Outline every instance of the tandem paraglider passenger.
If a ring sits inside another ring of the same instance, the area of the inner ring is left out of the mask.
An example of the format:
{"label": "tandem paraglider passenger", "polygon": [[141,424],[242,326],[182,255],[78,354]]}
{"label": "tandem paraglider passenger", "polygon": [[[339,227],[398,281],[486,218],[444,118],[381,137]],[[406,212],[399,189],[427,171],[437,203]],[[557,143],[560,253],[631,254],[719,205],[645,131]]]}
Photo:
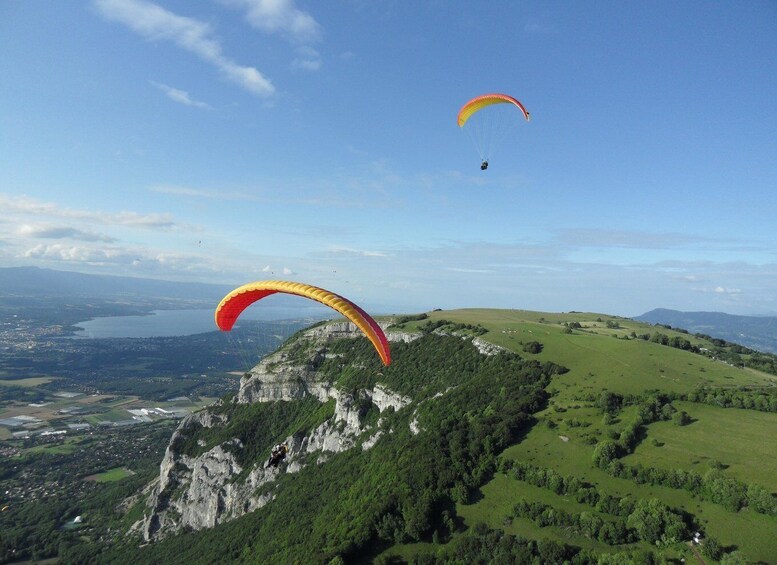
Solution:
{"label": "tandem paraglider passenger", "polygon": [[488,162],[489,161],[485,160],[481,163],[480,169],[482,170],[486,170],[488,167]]}
{"label": "tandem paraglider passenger", "polygon": [[271,466],[277,468],[280,463],[285,458],[288,451],[288,446],[285,442],[277,445],[273,447],[270,457],[267,464],[267,468]]}

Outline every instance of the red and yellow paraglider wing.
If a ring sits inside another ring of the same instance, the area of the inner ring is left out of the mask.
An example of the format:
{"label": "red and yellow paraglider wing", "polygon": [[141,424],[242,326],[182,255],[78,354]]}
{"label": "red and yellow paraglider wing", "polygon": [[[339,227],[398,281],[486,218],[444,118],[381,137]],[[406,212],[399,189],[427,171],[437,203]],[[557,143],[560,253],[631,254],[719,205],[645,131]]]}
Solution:
{"label": "red and yellow paraglider wing", "polygon": [[469,118],[475,113],[483,108],[494,104],[507,103],[515,105],[523,114],[526,120],[530,121],[530,115],[519,101],[510,95],[494,93],[492,94],[487,94],[475,97],[463,105],[458,114],[457,121],[459,127],[463,127]]}
{"label": "red and yellow paraglider wing", "polygon": [[357,326],[372,343],[386,367],[391,363],[389,344],[380,326],[365,312],[355,304],[341,296],[321,288],[301,283],[269,280],[250,283],[237,288],[225,296],[217,307],[215,314],[216,325],[223,331],[230,331],[238,317],[248,306],[265,297],[278,292],[300,296],[317,301],[335,310]]}

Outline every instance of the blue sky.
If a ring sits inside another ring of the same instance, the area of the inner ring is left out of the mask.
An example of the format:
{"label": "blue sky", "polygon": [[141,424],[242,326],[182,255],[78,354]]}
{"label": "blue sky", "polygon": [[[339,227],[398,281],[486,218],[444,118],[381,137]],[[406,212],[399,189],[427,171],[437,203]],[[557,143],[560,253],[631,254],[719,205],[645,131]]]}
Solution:
{"label": "blue sky", "polygon": [[[777,5],[773,2],[466,2],[246,0],[102,0],[74,2],[4,0],[0,5],[0,266],[34,265],[64,270],[237,285],[263,278],[300,280],[341,293],[377,313],[465,307],[517,308],[547,311],[583,310],[630,316],[658,307],[749,314],[777,314]],[[533,115],[499,146],[485,172],[469,137],[456,126],[456,114],[465,100],[487,92],[505,92],[518,98]]]}

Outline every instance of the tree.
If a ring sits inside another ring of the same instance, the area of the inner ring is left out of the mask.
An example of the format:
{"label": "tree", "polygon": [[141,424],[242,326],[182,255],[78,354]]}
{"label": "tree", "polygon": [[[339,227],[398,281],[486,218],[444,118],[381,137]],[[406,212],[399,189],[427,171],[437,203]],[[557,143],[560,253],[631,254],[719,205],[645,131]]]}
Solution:
{"label": "tree", "polygon": [[721,558],[720,563],[722,565],[750,565],[750,563],[740,551],[735,551],[732,553],[726,554]]}
{"label": "tree", "polygon": [[669,341],[669,337],[665,334],[658,332],[654,332],[650,339],[651,342],[658,343],[662,345],[667,345]]}
{"label": "tree", "polygon": [[704,556],[716,561],[720,559],[724,550],[716,538],[712,537],[708,537],[701,543],[701,551]]}
{"label": "tree", "polygon": [[617,444],[614,441],[606,440],[601,442],[595,447],[592,458],[595,465],[600,468],[606,468],[610,463],[612,461],[618,457],[619,451]]}
{"label": "tree", "polygon": [[747,487],[747,506],[757,512],[777,516],[777,498],[766,489],[756,484],[749,484]]}
{"label": "tree", "polygon": [[687,529],[680,516],[671,511],[663,502],[655,498],[647,500],[643,499],[637,501],[633,512],[627,517],[627,525],[636,531],[640,539],[651,544],[667,545],[678,542],[687,537]]}
{"label": "tree", "polygon": [[672,416],[672,420],[674,424],[680,426],[684,426],[690,424],[692,420],[690,416],[687,412],[683,411],[679,411]]}
{"label": "tree", "polygon": [[605,391],[600,396],[597,404],[600,409],[605,413],[614,415],[618,413],[621,408],[623,401],[623,397],[620,395],[609,391]]}
{"label": "tree", "polygon": [[541,353],[543,349],[543,345],[539,342],[535,341],[531,341],[523,344],[523,351],[532,354],[537,354]]}

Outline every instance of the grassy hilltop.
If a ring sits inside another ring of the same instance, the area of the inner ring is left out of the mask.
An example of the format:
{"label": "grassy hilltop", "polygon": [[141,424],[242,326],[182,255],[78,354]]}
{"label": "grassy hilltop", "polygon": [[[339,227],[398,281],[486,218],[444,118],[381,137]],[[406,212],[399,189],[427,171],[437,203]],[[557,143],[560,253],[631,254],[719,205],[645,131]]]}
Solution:
{"label": "grassy hilltop", "polygon": [[[738,512],[727,511],[723,506],[696,498],[686,491],[615,478],[593,464],[595,443],[620,431],[634,414],[634,407],[626,407],[607,425],[598,402],[582,399],[600,396],[606,391],[623,395],[643,395],[655,390],[684,396],[703,386],[718,388],[752,387],[773,390],[777,382],[776,375],[732,366],[725,362],[645,340],[627,338],[632,334],[660,333],[687,340],[703,348],[712,348],[708,341],[684,333],[616,317],[586,313],[549,314],[536,312],[474,309],[434,313],[430,316],[468,324],[480,323],[490,331],[483,338],[524,355],[524,346],[534,340],[542,345],[542,352],[528,357],[556,362],[570,369],[568,373],[554,378],[548,389],[553,395],[547,408],[535,416],[540,420],[520,443],[507,449],[501,456],[505,459],[528,462],[588,481],[600,491],[619,496],[653,497],[693,513],[702,529],[725,546],[738,546],[749,561],[777,563],[777,519],[745,509]],[[777,413],[715,406],[696,402],[673,401],[674,408],[689,414],[691,425],[678,426],[669,421],[658,421],[645,426],[633,453],[623,456],[622,463],[672,469],[694,470],[703,473],[722,465],[725,476],[764,487],[770,492],[777,492],[777,475],[774,464],[777,453]],[[527,518],[514,519],[508,527],[503,522],[518,499],[541,502],[576,513],[592,509],[574,500],[499,473],[481,489],[481,499],[470,505],[458,505],[456,509],[470,527],[481,521],[492,527],[536,539],[545,537],[607,551],[607,546],[556,527],[540,527]],[[668,548],[663,555],[680,558],[680,551]],[[567,333],[568,324],[575,322],[583,327]]]}
{"label": "grassy hilltop", "polygon": [[[424,332],[421,340],[392,344],[393,365],[383,369],[366,340],[346,340],[330,345],[328,358],[315,368],[342,390],[356,391],[377,381],[413,400],[407,408],[379,416],[368,406],[364,407],[365,440],[379,429],[385,432],[370,450],[353,449],[279,478],[274,502],[239,519],[205,531],[178,536],[139,550],[134,546],[118,546],[100,557],[100,562],[241,562],[387,563],[502,562],[641,563],[668,562],[777,563],[777,477],[773,466],[777,447],[777,379],[773,357],[685,332],[600,314],[474,309],[436,312],[397,319],[398,329]],[[269,430],[306,433],[332,410],[307,399],[295,407],[275,405],[226,407],[236,425],[219,433],[224,437],[239,437],[246,445],[242,458],[264,454],[277,439]],[[490,357],[480,355],[470,339],[475,336],[513,352]],[[195,454],[215,441],[212,433],[184,438]],[[284,347],[292,354],[305,349],[293,337]],[[702,531],[704,543],[691,547],[689,541],[693,532]]]}

